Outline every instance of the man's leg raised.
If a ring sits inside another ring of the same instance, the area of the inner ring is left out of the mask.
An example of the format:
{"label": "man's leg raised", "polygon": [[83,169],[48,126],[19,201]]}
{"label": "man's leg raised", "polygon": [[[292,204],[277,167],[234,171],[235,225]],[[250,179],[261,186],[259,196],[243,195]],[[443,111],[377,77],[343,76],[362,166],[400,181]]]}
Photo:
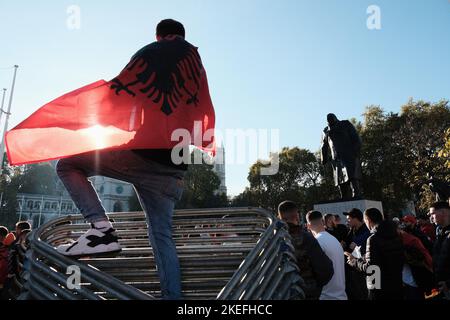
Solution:
{"label": "man's leg raised", "polygon": [[70,256],[94,255],[113,252],[117,252],[121,250],[116,233],[108,218],[97,194],[88,177],[99,175],[103,175],[114,178],[121,179],[126,178],[126,168],[122,167],[126,160],[127,153],[107,152],[94,152],[60,160],[57,165],[57,173],[78,208],[88,222],[92,224],[92,228],[74,243],[60,246],[56,249],[61,253]]}
{"label": "man's leg raised", "polygon": [[155,175],[150,184],[146,185],[144,181],[141,185],[135,185],[141,204],[147,216],[149,240],[153,249],[155,259],[161,284],[161,290],[163,299],[170,299],[172,300],[181,299],[181,278],[179,262],[175,244],[172,233],[172,220],[175,203],[180,199],[183,191],[183,187],[182,172],[171,176],[161,175]]}

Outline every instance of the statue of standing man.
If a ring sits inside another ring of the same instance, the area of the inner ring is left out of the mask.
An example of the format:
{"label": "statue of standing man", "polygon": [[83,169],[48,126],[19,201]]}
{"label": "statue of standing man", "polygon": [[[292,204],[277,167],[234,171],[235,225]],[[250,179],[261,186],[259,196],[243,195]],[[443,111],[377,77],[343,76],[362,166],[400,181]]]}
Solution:
{"label": "statue of standing man", "polygon": [[362,178],[360,158],[361,142],[361,138],[352,123],[346,120],[341,121],[333,114],[327,115],[328,125],[324,130],[322,141],[321,154],[322,165],[326,165],[330,161],[333,169],[335,185],[339,187],[342,200],[361,199],[362,197],[361,183],[360,182]]}

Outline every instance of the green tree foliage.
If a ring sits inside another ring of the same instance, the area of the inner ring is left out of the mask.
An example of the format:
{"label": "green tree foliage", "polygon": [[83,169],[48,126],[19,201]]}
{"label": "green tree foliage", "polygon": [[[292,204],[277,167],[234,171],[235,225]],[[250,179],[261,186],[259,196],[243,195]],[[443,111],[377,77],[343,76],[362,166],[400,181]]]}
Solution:
{"label": "green tree foliage", "polygon": [[399,124],[396,114],[385,114],[381,108],[376,106],[372,106],[367,108],[364,114],[364,121],[360,128],[360,133],[363,143],[361,153],[361,158],[363,170],[363,179],[364,193],[366,198],[382,201],[385,210],[390,209],[394,211],[401,210],[407,201],[411,199],[411,190],[407,186],[405,179],[402,177],[407,165],[402,155],[403,149],[402,145],[396,139],[395,134],[399,129]]}
{"label": "green tree foliage", "polygon": [[56,190],[57,176],[53,167],[48,163],[15,167],[12,167],[5,163],[3,173],[0,179],[0,191],[3,195],[2,200],[2,205],[0,209],[0,225],[4,225],[12,228],[18,219],[17,212],[18,205],[17,200],[17,194],[22,193],[26,193],[52,195],[56,195]]}
{"label": "green tree foliage", "polygon": [[450,109],[447,101],[443,101],[433,104],[427,102],[410,100],[407,104],[403,106],[400,114],[391,113],[387,114],[378,106],[368,107],[364,115],[364,122],[360,129],[363,142],[362,155],[365,193],[367,197],[383,201],[383,205],[390,211],[394,213],[402,209],[408,200],[416,200],[418,207],[426,211],[432,197],[426,183],[431,175],[439,179],[448,179],[449,171],[445,164],[445,160],[437,155],[442,151],[445,138],[444,133],[450,126]]}
{"label": "green tree foliage", "polygon": [[2,175],[0,177],[0,191],[1,195],[0,218],[0,225],[8,227],[10,229],[12,229],[17,221],[18,218],[16,214],[17,202],[17,196],[19,185],[19,179],[16,178],[21,174],[21,168],[19,167],[14,168],[9,165],[6,159],[6,153],[4,159]]}
{"label": "green tree foliage", "polygon": [[[438,156],[444,160],[446,165],[449,170],[450,168],[450,128],[446,131],[444,143],[444,147],[439,151]],[[447,179],[450,180],[450,176],[447,176]]]}
{"label": "green tree foliage", "polygon": [[28,165],[24,167],[21,173],[18,177],[20,183],[18,193],[42,194],[49,195],[56,195],[57,191],[56,189],[57,185],[58,178],[55,169],[48,163],[41,163],[43,164]]}
{"label": "green tree foliage", "polygon": [[[203,160],[202,160],[200,164],[193,164],[189,166],[184,179],[184,189],[182,198],[176,205],[177,209],[210,208],[228,207],[229,203],[227,196],[217,192],[221,183],[219,178],[213,170],[213,166],[208,164]],[[130,197],[130,211],[141,211],[142,209],[136,194]],[[195,150],[191,155],[191,163],[195,163],[194,159],[203,159],[203,154],[199,150]]]}
{"label": "green tree foliage", "polygon": [[249,187],[246,187],[244,191],[240,194],[232,198],[231,202],[231,206],[234,207],[260,207],[259,199],[257,197],[256,193],[252,191]]}
{"label": "green tree foliage", "polygon": [[[195,164],[189,165],[185,178],[184,190],[182,198],[177,204],[177,209],[204,208],[209,208],[228,207],[228,199],[226,195],[217,193],[220,185],[220,180],[216,173],[213,170],[213,166],[208,164],[203,161],[201,164]],[[191,155],[193,164],[195,158],[200,159],[200,151],[196,150]]]}
{"label": "green tree foliage", "polygon": [[243,193],[233,199],[232,206],[259,206],[270,210],[275,211],[280,202],[289,199],[296,202],[306,210],[311,209],[314,202],[318,201],[323,191],[329,189],[328,181],[321,178],[321,167],[316,155],[307,150],[298,148],[283,148],[278,155],[279,163],[279,172],[274,175],[261,175],[261,169],[270,165],[267,161],[259,161],[251,167],[248,178],[250,185]]}
{"label": "green tree foliage", "polygon": [[[386,212],[398,215],[408,201],[414,201],[419,209],[426,210],[434,198],[428,186],[429,176],[448,181],[450,177],[450,108],[447,100],[436,103],[411,100],[401,108],[401,113],[386,113],[380,106],[368,106],[361,122],[351,119],[361,136],[363,142],[361,154],[365,198],[382,201]],[[278,203],[287,199],[298,202],[304,212],[311,209],[313,204],[335,199],[339,196],[333,184],[331,166],[321,166],[317,160],[318,156],[307,150],[296,148],[284,148],[280,153],[280,169],[278,174],[273,176],[263,176],[259,174],[261,168],[268,164],[260,160],[251,167],[248,178],[250,185],[245,191],[232,200],[232,206],[259,206],[275,211]]]}

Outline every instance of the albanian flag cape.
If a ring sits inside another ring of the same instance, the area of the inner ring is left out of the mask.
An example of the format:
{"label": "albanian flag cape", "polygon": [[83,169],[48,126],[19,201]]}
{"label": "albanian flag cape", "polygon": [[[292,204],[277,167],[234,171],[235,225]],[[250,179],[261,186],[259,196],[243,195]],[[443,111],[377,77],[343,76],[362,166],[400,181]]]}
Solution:
{"label": "albanian flag cape", "polygon": [[6,139],[8,158],[12,165],[28,164],[64,158],[83,153],[99,150],[168,149],[178,146],[194,145],[210,153],[215,154],[214,128],[215,122],[215,115],[209,92],[206,74],[196,48],[179,36],[169,36],[162,40],[151,44],[138,51],[118,77],[108,82],[101,80],[64,95],[45,105],[16,127],[7,133]]}

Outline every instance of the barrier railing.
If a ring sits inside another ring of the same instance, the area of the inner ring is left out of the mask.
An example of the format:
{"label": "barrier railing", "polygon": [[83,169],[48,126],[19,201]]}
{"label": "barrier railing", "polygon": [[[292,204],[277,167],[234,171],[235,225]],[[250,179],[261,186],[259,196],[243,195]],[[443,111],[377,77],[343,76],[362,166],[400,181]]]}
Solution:
{"label": "barrier railing", "polygon": [[[286,225],[274,217],[270,212],[256,208],[228,208],[224,209],[188,210],[175,211],[173,232],[181,267],[183,295],[185,299],[255,300],[285,299],[302,299],[304,295],[301,286],[302,280],[299,275]],[[143,212],[136,213],[117,213],[108,215],[117,231],[123,251],[115,257],[101,257],[76,260],[62,256],[53,248],[58,245],[77,238],[89,228],[80,215],[68,216],[48,222],[30,235],[31,248],[27,254],[29,272],[24,288],[29,298],[50,300],[69,299],[86,299],[93,300],[116,299],[160,299],[159,283],[152,251],[148,241],[146,220]],[[72,280],[70,270],[76,268],[80,271],[81,282],[78,288],[69,285]]]}

